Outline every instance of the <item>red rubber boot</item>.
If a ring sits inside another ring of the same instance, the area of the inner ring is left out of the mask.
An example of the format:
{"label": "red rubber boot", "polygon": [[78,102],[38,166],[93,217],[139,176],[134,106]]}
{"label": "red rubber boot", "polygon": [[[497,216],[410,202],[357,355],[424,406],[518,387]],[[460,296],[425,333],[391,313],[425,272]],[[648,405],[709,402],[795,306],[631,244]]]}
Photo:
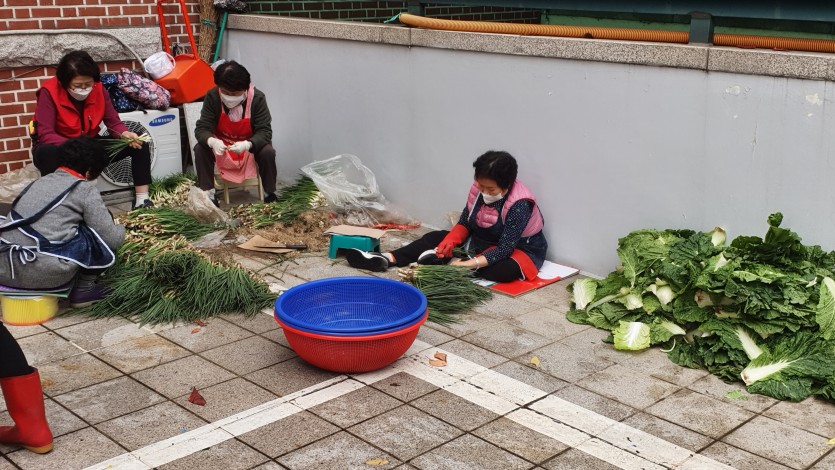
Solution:
{"label": "red rubber boot", "polygon": [[5,378],[0,379],[0,383],[9,413],[15,423],[15,426],[0,426],[0,442],[13,445],[20,445],[33,452],[41,454],[49,452],[53,449],[53,437],[46,419],[41,384],[38,371],[33,368],[33,372],[25,375]]}

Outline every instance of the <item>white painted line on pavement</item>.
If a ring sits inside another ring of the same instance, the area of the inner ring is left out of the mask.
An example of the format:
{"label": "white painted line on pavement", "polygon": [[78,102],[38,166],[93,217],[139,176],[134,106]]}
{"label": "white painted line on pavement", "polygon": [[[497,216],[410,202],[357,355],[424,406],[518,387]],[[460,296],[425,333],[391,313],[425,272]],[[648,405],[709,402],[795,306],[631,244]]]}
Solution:
{"label": "white painted line on pavement", "polygon": [[[407,373],[531,429],[625,470],[649,470],[670,468],[698,470],[718,469],[733,470],[728,466],[554,396],[456,355],[417,340],[405,356],[389,366],[378,371],[350,376],[342,375],[177,436],[158,442],[89,467],[85,470],[147,470],[184,457],[346,394],[401,372]],[[427,362],[437,352],[447,353],[447,366],[441,368],[430,366]]]}

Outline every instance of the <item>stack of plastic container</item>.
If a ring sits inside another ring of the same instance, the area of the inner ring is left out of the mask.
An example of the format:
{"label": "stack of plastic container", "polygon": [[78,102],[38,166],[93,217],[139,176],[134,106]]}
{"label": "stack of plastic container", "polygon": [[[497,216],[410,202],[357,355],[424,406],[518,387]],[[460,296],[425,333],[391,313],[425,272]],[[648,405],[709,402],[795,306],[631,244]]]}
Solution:
{"label": "stack of plastic container", "polygon": [[279,297],[275,305],[275,318],[282,328],[289,344],[302,359],[320,368],[343,373],[367,372],[385,367],[404,354],[413,343],[420,327],[426,320],[428,313],[426,299],[422,292],[411,285],[391,280],[369,277],[337,277],[310,282],[291,288]]}

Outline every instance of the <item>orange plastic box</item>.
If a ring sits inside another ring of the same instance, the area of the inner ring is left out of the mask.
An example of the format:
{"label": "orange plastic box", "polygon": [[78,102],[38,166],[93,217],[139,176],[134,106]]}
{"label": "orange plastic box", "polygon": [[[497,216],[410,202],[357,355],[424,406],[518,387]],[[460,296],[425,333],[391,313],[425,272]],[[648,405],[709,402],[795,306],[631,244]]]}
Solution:
{"label": "orange plastic box", "polygon": [[[209,65],[197,56],[197,49],[194,38],[186,7],[183,0],[178,0],[185,23],[185,28],[188,33],[192,54],[180,54],[174,57],[175,63],[174,71],[155,81],[168,90],[171,96],[171,105],[193,102],[201,98],[214,86],[213,71]],[[170,54],[171,50],[166,28],[163,11],[163,3],[173,2],[175,0],[157,0],[157,10],[164,50]]]}

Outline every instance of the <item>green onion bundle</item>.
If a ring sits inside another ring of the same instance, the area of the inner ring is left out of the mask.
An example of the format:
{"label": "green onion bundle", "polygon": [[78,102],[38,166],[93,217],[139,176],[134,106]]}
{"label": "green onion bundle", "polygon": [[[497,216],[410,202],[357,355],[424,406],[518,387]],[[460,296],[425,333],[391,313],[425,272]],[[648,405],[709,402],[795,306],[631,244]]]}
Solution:
{"label": "green onion bundle", "polygon": [[133,142],[137,142],[146,143],[151,141],[150,136],[146,133],[145,133],[134,139],[126,138],[122,137],[118,138],[106,138],[100,139],[103,144],[109,160],[113,159]]}
{"label": "green onion bundle", "polygon": [[277,201],[270,203],[256,203],[233,208],[230,212],[231,217],[240,219],[243,225],[250,226],[254,228],[261,228],[278,223],[289,224],[296,220],[301,212],[325,206],[327,201],[310,178],[303,176],[297,183],[284,189],[278,196]]}
{"label": "green onion bundle", "polygon": [[151,325],[180,322],[192,322],[216,315],[230,313],[241,313],[250,316],[272,305],[276,297],[263,282],[254,278],[245,270],[236,266],[225,266],[208,261],[198,253],[188,250],[167,250],[158,246],[154,251],[132,257],[110,268],[104,278],[113,291],[104,300],[87,308],[70,310],[68,314],[84,314],[99,318],[122,316],[139,318],[141,324]]}
{"label": "green onion bundle", "polygon": [[155,206],[182,207],[187,206],[189,189],[196,181],[196,175],[192,173],[175,173],[162,178],[154,178],[149,186],[149,197]]}
{"label": "green onion bundle", "polygon": [[127,263],[137,261],[142,261],[147,262],[163,252],[185,249],[189,246],[189,241],[184,237],[180,235],[176,235],[166,239],[149,239],[146,235],[128,232],[123,243],[119,249],[117,255],[117,263]]}
{"label": "green onion bundle", "polygon": [[125,225],[127,231],[148,238],[166,239],[176,235],[181,235],[189,240],[194,240],[217,229],[215,226],[203,223],[183,212],[178,210],[164,207],[151,207],[153,208],[140,209],[129,212],[119,217],[118,221]]}
{"label": "green onion bundle", "polygon": [[465,267],[445,265],[419,265],[398,271],[403,280],[411,283],[424,293],[427,299],[429,314],[428,320],[441,324],[454,323],[460,321],[453,315],[484,303],[492,297],[492,292],[473,283],[473,272]]}

